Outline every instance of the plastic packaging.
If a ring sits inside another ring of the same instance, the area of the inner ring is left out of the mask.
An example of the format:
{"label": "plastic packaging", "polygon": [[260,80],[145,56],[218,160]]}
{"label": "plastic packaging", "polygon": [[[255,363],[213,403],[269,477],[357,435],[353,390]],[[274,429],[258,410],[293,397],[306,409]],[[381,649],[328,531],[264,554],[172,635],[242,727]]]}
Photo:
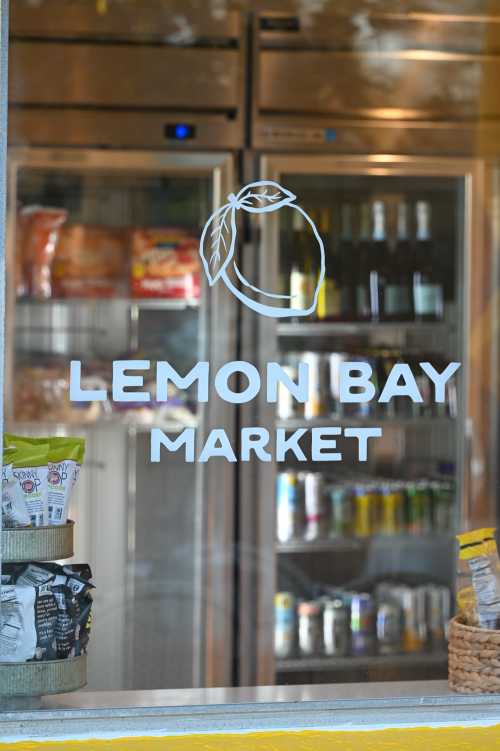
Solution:
{"label": "plastic packaging", "polygon": [[[495,629],[500,627],[500,570],[495,557],[496,546],[491,546],[491,530],[483,528],[457,535],[460,546],[459,558],[467,562],[470,570],[472,583],[476,602],[474,617],[477,617],[477,622],[480,627]],[[470,595],[468,599],[462,594],[458,599],[459,603],[468,602],[470,611]]]}
{"label": "plastic packaging", "polygon": [[125,284],[128,274],[126,236],[123,230],[112,228],[74,224],[62,227],[56,247],[52,271],[55,293],[60,297],[103,298],[115,297],[125,291]]}
{"label": "plastic packaging", "polygon": [[12,490],[16,506],[24,503],[32,526],[42,526],[48,523],[48,469],[49,441],[44,438],[29,438],[5,433],[4,440],[7,446],[12,446],[16,449],[13,458],[13,474],[16,481]]}
{"label": "plastic packaging", "polygon": [[200,268],[197,237],[180,228],[135,229],[132,234],[132,248],[131,293],[133,297],[152,297],[190,299],[197,299],[200,295]]}
{"label": "plastic packaging", "polygon": [[56,244],[61,227],[67,217],[67,213],[64,209],[43,207],[34,205],[22,208],[19,217],[21,243],[16,250],[21,253],[25,280],[28,292],[33,298],[46,299],[52,297],[52,283],[51,268]]}
{"label": "plastic packaging", "polygon": [[[16,650],[16,661],[28,659],[42,660],[61,659],[80,655],[86,651],[90,629],[93,585],[90,580],[92,575],[88,564],[79,564],[64,566],[52,563],[29,563],[27,564],[5,564],[2,579],[14,590],[18,600],[26,604],[23,621],[18,617],[20,633],[17,640],[24,646],[24,651]],[[9,657],[8,661],[14,661],[14,657]]]}
{"label": "plastic packaging", "polygon": [[13,460],[17,450],[13,447],[5,447],[3,453],[2,480],[2,527],[7,528],[23,526],[30,526],[31,521],[27,511],[26,505],[18,493],[13,492],[16,481],[13,472]]}
{"label": "plastic packaging", "polygon": [[21,662],[32,659],[35,655],[37,638],[35,626],[35,588],[29,587],[2,584],[0,595],[2,618],[0,629],[0,662]]}
{"label": "plastic packaging", "polygon": [[61,437],[50,437],[49,442],[48,469],[48,524],[57,525],[66,523],[67,519],[70,495],[77,481],[85,450],[85,440],[81,438]]}

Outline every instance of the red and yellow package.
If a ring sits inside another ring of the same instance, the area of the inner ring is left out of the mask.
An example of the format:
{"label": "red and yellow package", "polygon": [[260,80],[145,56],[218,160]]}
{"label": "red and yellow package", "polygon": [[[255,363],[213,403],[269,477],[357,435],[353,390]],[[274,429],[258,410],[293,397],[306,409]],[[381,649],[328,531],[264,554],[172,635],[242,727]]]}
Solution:
{"label": "red and yellow package", "polygon": [[200,295],[200,266],[198,252],[198,239],[187,231],[179,228],[151,228],[132,230],[131,297],[151,297],[185,299],[198,299]]}

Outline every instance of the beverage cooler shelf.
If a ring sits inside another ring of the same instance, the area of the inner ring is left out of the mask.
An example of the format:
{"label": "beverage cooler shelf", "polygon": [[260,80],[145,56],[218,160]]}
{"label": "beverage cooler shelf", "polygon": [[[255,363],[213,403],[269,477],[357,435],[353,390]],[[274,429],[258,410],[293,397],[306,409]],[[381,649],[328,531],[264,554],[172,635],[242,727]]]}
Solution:
{"label": "beverage cooler shelf", "polygon": [[449,324],[440,322],[402,322],[311,322],[305,323],[293,322],[281,323],[277,325],[277,332],[279,337],[322,337],[362,335],[377,332],[419,334],[429,335],[450,334],[455,328]]}
{"label": "beverage cooler shelf", "polygon": [[81,298],[51,298],[47,299],[19,298],[16,300],[16,304],[25,307],[33,306],[47,308],[57,306],[89,306],[119,304],[126,305],[132,307],[134,306],[142,310],[181,311],[186,309],[200,306],[200,300],[196,299],[136,298],[122,297],[100,298],[95,297]]}
{"label": "beverage cooler shelf", "polygon": [[455,426],[455,420],[450,417],[429,417],[425,416],[413,417],[385,417],[385,416],[365,418],[353,417],[340,417],[333,416],[321,418],[292,418],[284,420],[277,419],[275,426],[289,430],[294,430],[302,428],[317,428],[330,427],[334,424],[339,427],[344,426],[374,426],[385,425],[391,427],[424,427],[451,426]]}
{"label": "beverage cooler shelf", "polygon": [[309,671],[318,672],[341,671],[383,668],[400,668],[425,667],[429,668],[446,666],[448,658],[448,653],[445,650],[425,653],[420,652],[416,653],[368,656],[324,657],[285,659],[276,661],[276,673]]}
{"label": "beverage cooler shelf", "polygon": [[133,430],[137,433],[149,433],[154,428],[160,429],[164,432],[173,434],[180,433],[187,427],[197,427],[197,421],[190,422],[189,424],[170,421],[149,423],[145,422],[136,422],[132,419],[126,419],[111,418],[85,422],[65,421],[58,420],[56,421],[48,421],[44,420],[36,421],[16,421],[7,424],[7,428],[11,433],[21,432],[21,433],[33,431],[39,433],[42,426],[49,426],[51,430],[55,430],[59,427],[83,430],[97,430],[107,428],[120,428],[126,430]]}
{"label": "beverage cooler shelf", "polygon": [[371,545],[377,547],[406,548],[417,545],[421,546],[430,545],[442,546],[453,540],[453,535],[428,533],[430,534],[389,534],[385,535],[377,534],[364,537],[348,537],[328,538],[310,541],[306,540],[294,540],[287,542],[276,542],[276,549],[277,554],[314,553],[337,553],[356,552]]}

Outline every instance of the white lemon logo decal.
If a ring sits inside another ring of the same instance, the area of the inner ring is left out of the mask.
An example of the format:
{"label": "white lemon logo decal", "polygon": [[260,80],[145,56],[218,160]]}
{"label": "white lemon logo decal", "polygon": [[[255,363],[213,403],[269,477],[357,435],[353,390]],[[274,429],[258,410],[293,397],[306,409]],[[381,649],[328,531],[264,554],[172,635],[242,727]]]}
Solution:
{"label": "white lemon logo decal", "polygon": [[[228,197],[228,203],[216,210],[205,224],[200,241],[200,254],[208,281],[211,286],[221,279],[235,297],[248,307],[262,315],[275,318],[307,316],[315,311],[320,287],[325,277],[325,255],[323,242],[313,221],[303,209],[295,203],[296,196],[288,190],[273,181],[258,181],[247,185],[236,195],[232,193]],[[237,238],[236,212],[241,210],[253,214],[258,214],[277,211],[285,206],[299,212],[310,227],[318,246],[319,262],[318,276],[310,306],[306,308],[294,308],[294,298],[290,295],[285,295],[263,290],[253,285],[246,279],[238,268],[234,256]],[[269,299],[270,303],[263,303],[250,297],[233,283],[227,274],[230,268],[241,284],[261,296]],[[280,307],[271,304],[272,300],[279,301]]]}

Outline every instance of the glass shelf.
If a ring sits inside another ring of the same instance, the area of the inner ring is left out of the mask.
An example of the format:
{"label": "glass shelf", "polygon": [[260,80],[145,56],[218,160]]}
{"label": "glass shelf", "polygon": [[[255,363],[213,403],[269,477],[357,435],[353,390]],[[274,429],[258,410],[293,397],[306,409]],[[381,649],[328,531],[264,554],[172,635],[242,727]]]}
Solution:
{"label": "glass shelf", "polygon": [[155,310],[183,310],[200,306],[200,300],[198,299],[135,298],[114,297],[112,298],[78,298],[51,298],[44,300],[39,300],[31,298],[18,298],[15,304],[23,306],[38,306],[47,307],[59,305],[62,306],[72,306],[83,305],[93,306],[100,305],[121,304],[129,306],[135,306],[140,309]]}
{"label": "glass shelf", "polygon": [[277,325],[277,332],[279,337],[302,337],[347,336],[367,334],[376,332],[401,333],[402,331],[413,334],[436,334],[449,333],[454,330],[453,326],[444,322],[418,322],[410,321],[408,322],[311,322],[305,323],[293,322],[281,323]]}
{"label": "glass shelf", "polygon": [[341,426],[373,426],[402,427],[423,427],[454,426],[456,422],[454,418],[448,417],[402,417],[388,418],[383,416],[366,418],[352,417],[338,417],[333,416],[310,419],[302,418],[292,418],[284,420],[280,419],[276,419],[276,427],[292,430],[303,428],[316,428],[331,427],[332,425]]}
{"label": "glass shelf", "polygon": [[335,553],[356,552],[371,545],[377,547],[390,546],[391,548],[408,547],[414,545],[420,546],[429,544],[442,545],[454,539],[452,533],[409,534],[405,532],[391,535],[376,534],[365,537],[338,537],[326,538],[312,541],[302,540],[293,540],[285,543],[277,541],[275,547],[277,554],[290,554],[303,553],[307,554],[320,553]]}
{"label": "glass shelf", "polygon": [[280,673],[289,672],[312,671],[316,672],[325,671],[343,671],[357,669],[393,668],[432,667],[446,667],[448,658],[447,651],[441,650],[434,652],[402,653],[391,655],[363,656],[295,658],[276,661],[276,672]]}

